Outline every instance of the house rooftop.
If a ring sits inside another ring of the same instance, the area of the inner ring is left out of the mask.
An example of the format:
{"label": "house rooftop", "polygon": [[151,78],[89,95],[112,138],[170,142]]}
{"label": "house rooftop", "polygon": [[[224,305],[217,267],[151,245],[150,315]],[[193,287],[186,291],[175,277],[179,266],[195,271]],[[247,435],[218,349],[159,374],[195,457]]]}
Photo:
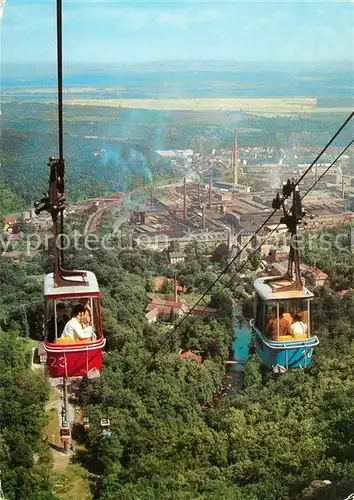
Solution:
{"label": "house rooftop", "polygon": [[17,221],[16,217],[10,216],[5,216],[3,219],[5,223],[11,224],[17,222]]}
{"label": "house rooftop", "polygon": [[171,308],[181,308],[182,304],[183,303],[179,300],[176,301],[172,300],[167,300],[163,298],[156,296],[151,297],[151,301],[147,306],[147,310],[150,310],[158,306],[163,306]]}
{"label": "house rooftop", "polygon": [[190,359],[198,363],[201,363],[203,358],[202,357],[202,356],[196,354],[191,351],[187,351],[185,352],[180,354],[179,357],[182,359]]}

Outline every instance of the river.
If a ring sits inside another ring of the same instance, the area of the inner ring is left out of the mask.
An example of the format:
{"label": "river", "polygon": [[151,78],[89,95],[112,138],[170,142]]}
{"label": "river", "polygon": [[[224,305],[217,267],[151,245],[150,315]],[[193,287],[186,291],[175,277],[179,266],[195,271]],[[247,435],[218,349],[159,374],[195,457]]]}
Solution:
{"label": "river", "polygon": [[238,308],[234,306],[232,313],[232,327],[233,331],[232,352],[232,359],[235,363],[227,365],[226,383],[227,389],[227,395],[231,397],[237,394],[242,389],[244,376],[243,375],[244,365],[250,357],[250,349],[252,341],[252,331],[250,326],[246,319],[242,315],[242,311]]}

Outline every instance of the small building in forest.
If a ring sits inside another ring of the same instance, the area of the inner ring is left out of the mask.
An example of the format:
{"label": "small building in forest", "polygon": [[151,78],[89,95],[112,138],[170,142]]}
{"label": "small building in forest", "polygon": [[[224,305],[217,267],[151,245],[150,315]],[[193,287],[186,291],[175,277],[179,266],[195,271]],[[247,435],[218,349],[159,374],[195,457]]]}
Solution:
{"label": "small building in forest", "polygon": [[168,252],[168,255],[170,264],[175,264],[180,262],[184,262],[186,257],[184,253],[182,252]]}
{"label": "small building in forest", "polygon": [[179,299],[175,300],[167,300],[159,296],[150,294],[150,301],[146,308],[146,317],[149,323],[155,322],[159,319],[166,321],[172,321],[176,318],[183,316],[187,309],[184,305]]}
{"label": "small building in forest", "polygon": [[201,363],[203,358],[202,357],[201,355],[198,355],[194,353],[191,351],[187,351],[179,354],[179,358],[184,359],[189,359],[194,361],[198,363]]}

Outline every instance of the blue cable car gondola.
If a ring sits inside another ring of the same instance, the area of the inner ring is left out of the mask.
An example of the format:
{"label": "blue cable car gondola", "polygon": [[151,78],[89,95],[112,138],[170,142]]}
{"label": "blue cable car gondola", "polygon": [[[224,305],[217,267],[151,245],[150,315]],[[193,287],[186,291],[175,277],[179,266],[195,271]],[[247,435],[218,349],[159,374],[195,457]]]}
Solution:
{"label": "blue cable car gondola", "polygon": [[[313,349],[319,342],[317,336],[313,335],[311,323],[311,302],[314,295],[304,287],[298,290],[288,291],[281,289],[284,285],[284,278],[280,276],[277,282],[271,278],[259,278],[254,282],[255,296],[255,316],[251,323],[255,340],[256,350],[262,359],[264,365],[270,368],[306,368],[311,364]],[[299,335],[287,334],[282,336],[279,328],[282,308],[285,312],[283,316],[290,326],[298,311],[302,311],[307,332]],[[275,338],[270,338],[267,329],[270,312],[276,310],[276,316],[275,325],[278,326]]]}
{"label": "blue cable car gondola", "polygon": [[[311,364],[314,347],[318,345],[319,340],[313,333],[311,313],[311,302],[314,296],[304,285],[301,278],[299,253],[297,235],[297,228],[305,214],[302,209],[300,195],[297,184],[293,179],[283,186],[283,195],[278,194],[273,201],[273,209],[283,208],[284,214],[279,223],[286,224],[291,235],[288,269],[284,276],[260,278],[254,281],[255,301],[254,319],[250,322],[253,332],[256,349],[265,366],[281,372],[289,368],[306,368]],[[285,206],[285,200],[290,196],[294,197],[290,211]],[[295,277],[293,277],[293,269],[295,265]]]}

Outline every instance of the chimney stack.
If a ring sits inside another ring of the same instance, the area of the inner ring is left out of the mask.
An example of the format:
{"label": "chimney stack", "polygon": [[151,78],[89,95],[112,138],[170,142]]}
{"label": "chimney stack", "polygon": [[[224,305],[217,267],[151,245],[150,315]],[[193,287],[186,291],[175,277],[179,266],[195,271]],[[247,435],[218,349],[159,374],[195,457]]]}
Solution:
{"label": "chimney stack", "polygon": [[177,291],[178,287],[177,282],[177,276],[175,272],[174,277],[174,302],[177,302],[178,300],[178,295]]}
{"label": "chimney stack", "polygon": [[198,183],[197,193],[198,201],[198,205],[200,205],[200,180],[199,178]]}
{"label": "chimney stack", "polygon": [[188,178],[184,177],[184,181],[183,196],[183,220],[185,221],[187,218],[187,179]]}
{"label": "chimney stack", "polygon": [[237,136],[237,132],[238,131],[234,130],[234,138],[233,157],[233,189],[234,187],[234,190],[238,183],[238,155]]}
{"label": "chimney stack", "polygon": [[202,209],[202,229],[205,229],[205,208],[203,204]]}
{"label": "chimney stack", "polygon": [[201,156],[204,156],[204,141],[202,137],[199,140],[199,148]]}
{"label": "chimney stack", "polygon": [[208,208],[210,209],[212,206],[211,196],[212,182],[212,178],[210,173],[208,177],[209,182],[208,197]]}

